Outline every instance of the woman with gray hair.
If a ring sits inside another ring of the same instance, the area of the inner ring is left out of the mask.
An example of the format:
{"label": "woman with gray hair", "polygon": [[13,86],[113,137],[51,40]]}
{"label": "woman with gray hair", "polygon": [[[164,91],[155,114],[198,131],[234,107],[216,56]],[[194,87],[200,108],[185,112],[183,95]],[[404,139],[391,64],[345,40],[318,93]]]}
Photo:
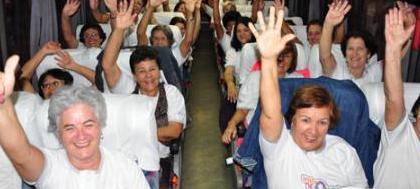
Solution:
{"label": "woman with gray hair", "polygon": [[14,73],[18,60],[18,56],[14,56],[7,61],[4,73],[0,72],[0,144],[12,162],[20,176],[28,183],[33,184],[40,189],[49,188],[134,188],[149,189],[149,186],[135,163],[120,153],[111,152],[100,146],[101,129],[105,122],[106,116],[106,107],[104,99],[100,93],[91,88],[73,87],[64,87],[52,96],[49,109],[50,130],[55,132],[63,148],[54,150],[35,147],[29,143],[16,115],[12,102],[9,97],[13,91],[14,83]]}

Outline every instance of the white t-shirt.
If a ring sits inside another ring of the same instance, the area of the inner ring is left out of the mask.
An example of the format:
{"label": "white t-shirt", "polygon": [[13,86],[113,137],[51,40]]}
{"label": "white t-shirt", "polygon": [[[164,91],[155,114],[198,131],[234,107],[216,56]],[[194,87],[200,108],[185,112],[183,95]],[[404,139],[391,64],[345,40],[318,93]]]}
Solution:
{"label": "white t-shirt", "polygon": [[181,67],[185,62],[188,58],[188,54],[186,57],[183,57],[180,49],[180,45],[176,45],[171,48],[172,53],[174,56],[177,62],[179,67]]}
{"label": "white t-shirt", "polygon": [[[174,86],[169,84],[165,84],[164,87],[165,89],[168,106],[168,121],[171,122],[175,122],[183,124],[183,128],[185,128],[186,124],[186,114],[185,103],[184,98],[178,89]],[[159,157],[162,158],[168,157],[170,153],[170,148],[166,146],[159,142]],[[154,102],[154,106],[152,107],[156,107],[158,99],[158,95],[155,97],[148,97],[150,100]]]}
{"label": "white t-shirt", "polygon": [[[259,98],[260,78],[261,74],[260,71],[254,71],[249,74],[249,75],[246,80],[241,86],[239,93],[236,107],[239,109],[245,109],[249,110],[247,115],[246,116],[245,124],[248,125],[251,121],[255,112],[255,110],[258,104]],[[302,76],[301,75],[294,73],[290,73],[292,74],[286,74],[285,78],[302,78]]]}
{"label": "white t-shirt", "polygon": [[71,165],[64,149],[58,150],[41,149],[41,150],[45,157],[44,168],[40,177],[36,182],[35,185],[38,189],[54,189],[58,188],[71,189],[92,189],[96,188],[107,189],[113,189],[117,188],[126,189],[148,189],[150,188],[145,178],[143,173],[139,170],[134,162],[130,160],[122,154],[118,152],[112,152],[101,147],[101,164],[99,170],[78,170]]}
{"label": "white t-shirt", "polygon": [[232,37],[225,32],[225,30],[223,31],[226,33],[224,33],[223,37],[219,40],[219,43],[221,47],[225,54],[230,48],[231,50],[231,43]]}
{"label": "white t-shirt", "polygon": [[[177,122],[183,124],[184,128],[186,125],[186,118],[185,101],[182,95],[178,89],[174,86],[169,84],[164,84],[168,105],[168,121],[173,122]],[[134,91],[136,84],[134,80],[125,74],[121,74],[120,79],[111,91],[114,93],[131,93]],[[170,154],[169,148],[159,142],[159,157],[166,157]],[[158,96],[154,97],[149,97],[142,95],[154,102],[154,107],[156,107]]]}
{"label": "white t-shirt", "polygon": [[324,147],[317,151],[304,151],[295,143],[289,131],[283,123],[283,131],[277,143],[273,143],[266,141],[260,131],[259,141],[264,159],[264,164],[268,182],[269,189],[291,188],[295,189],[302,188],[338,188],[349,187],[366,188],[368,187],[363,168],[356,152],[352,147],[341,138],[336,136],[326,135]]}
{"label": "white t-shirt", "polygon": [[382,79],[383,68],[382,67],[382,62],[375,61],[369,62],[366,66],[362,77],[357,79],[349,72],[346,62],[338,61],[336,61],[336,67],[332,75],[331,74],[331,78],[340,80],[349,79],[350,79],[356,83],[359,87],[364,84],[374,82],[380,82]]}
{"label": "white t-shirt", "polygon": [[397,188],[412,189],[420,187],[420,141],[416,134],[413,126],[406,115],[402,122],[393,131],[388,131],[384,122],[382,123],[381,134],[381,140],[377,158],[374,165],[374,177],[375,183],[374,188]]}

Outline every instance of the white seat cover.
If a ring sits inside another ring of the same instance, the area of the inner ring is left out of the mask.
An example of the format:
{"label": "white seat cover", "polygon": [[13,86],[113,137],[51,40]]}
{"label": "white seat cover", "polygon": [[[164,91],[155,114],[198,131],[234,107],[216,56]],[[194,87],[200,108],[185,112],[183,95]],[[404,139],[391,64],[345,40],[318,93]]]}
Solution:
{"label": "white seat cover", "polygon": [[166,25],[170,25],[169,24],[172,18],[176,17],[180,17],[185,19],[185,17],[183,13],[179,12],[156,12],[153,14],[158,24]]}
{"label": "white seat cover", "polygon": [[[385,107],[385,97],[383,87],[383,83],[367,83],[369,84],[362,85],[361,88],[365,95],[369,105],[370,118],[377,124],[384,119]],[[420,83],[404,83],[404,99],[406,111],[410,112],[412,107],[414,104],[420,93]]]}
{"label": "white seat cover", "polygon": [[[77,63],[91,69],[91,70],[95,70],[95,68],[97,64],[97,58],[96,60],[97,55],[101,52],[101,49],[97,48],[90,48],[88,49],[65,49],[72,57]],[[55,59],[56,55],[49,55],[44,58],[44,59],[37,68],[36,70],[36,74],[38,78],[46,71],[53,68],[58,68],[63,69],[57,65],[57,61]],[[87,86],[91,86],[91,82],[88,80],[83,76],[75,72],[71,71],[68,72],[73,76],[74,81],[73,85]]]}

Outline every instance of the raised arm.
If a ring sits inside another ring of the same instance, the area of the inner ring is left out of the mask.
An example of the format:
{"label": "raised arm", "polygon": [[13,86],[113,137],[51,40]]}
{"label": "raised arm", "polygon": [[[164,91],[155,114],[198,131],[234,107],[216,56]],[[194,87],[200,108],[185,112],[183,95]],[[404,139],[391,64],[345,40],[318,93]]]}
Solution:
{"label": "raised arm", "polygon": [[220,40],[224,37],[222,36],[225,35],[225,32],[224,32],[222,23],[220,14],[219,5],[219,0],[214,0],[213,3],[213,13],[214,23],[214,27],[216,34],[217,39]]}
{"label": "raised arm", "polygon": [[[403,24],[405,29],[409,28],[414,25],[415,25],[416,21],[416,18],[414,13],[412,9],[410,9],[406,1],[404,4],[402,1],[397,1],[397,5],[400,10],[402,11],[403,17]],[[410,38],[408,39],[404,45],[402,50],[401,51],[401,58],[405,58],[404,57],[409,50],[410,48],[411,42]]]}
{"label": "raised arm", "polygon": [[147,8],[139,24],[137,29],[137,33],[138,45],[148,45],[148,39],[146,33],[147,27],[150,22],[153,15],[153,13],[157,7],[161,5],[165,0],[149,0],[147,4]]}
{"label": "raised arm", "polygon": [[200,32],[201,26],[201,6],[202,2],[201,0],[197,0],[194,13],[194,23],[193,38],[193,42],[194,44],[197,40]]}
{"label": "raised arm", "polygon": [[99,9],[99,1],[97,0],[89,0],[89,3],[92,14],[95,19],[98,23],[108,23],[109,19],[110,19],[110,15],[105,13],[102,13]]}
{"label": "raised arm", "polygon": [[397,8],[392,8],[389,12],[385,17],[385,37],[386,41],[385,54],[384,82],[385,102],[385,120],[386,126],[388,130],[392,130],[396,128],[399,124],[405,114],[404,98],[403,93],[403,83],[401,77],[401,50],[404,44],[408,39],[411,35],[414,30],[414,25],[404,30],[403,21],[403,12],[398,10]]}
{"label": "raised arm", "polygon": [[23,87],[23,91],[34,93],[35,91],[31,83],[31,80],[35,71],[44,58],[48,55],[53,54],[60,50],[60,44],[56,42],[50,41],[46,43],[45,43],[40,50],[38,50],[36,54],[29,60],[25,63],[21,70],[22,70],[22,72],[18,80],[20,80],[17,82],[20,82]]}
{"label": "raised arm", "polygon": [[260,93],[262,109],[260,119],[260,129],[265,139],[271,142],[275,142],[280,138],[283,126],[283,121],[284,117],[281,111],[281,98],[278,84],[277,65],[277,58],[279,54],[284,48],[287,42],[291,40],[295,37],[293,34],[288,34],[282,37],[280,30],[282,25],[284,14],[283,9],[278,12],[277,22],[275,19],[274,6],[270,10],[269,22],[266,27],[262,13],[258,11],[258,19],[262,32],[257,32],[254,26],[250,24],[250,28],[256,38],[259,51],[260,51],[262,64],[261,67]]}
{"label": "raised arm", "polygon": [[180,49],[182,57],[187,57],[190,51],[191,46],[192,46],[194,34],[194,11],[196,8],[196,4],[197,0],[185,0],[185,5],[187,14],[186,17],[187,22],[186,27],[185,35],[180,44]]}
{"label": "raised arm", "polygon": [[343,22],[344,17],[351,8],[351,7],[346,0],[344,1],[335,1],[329,5],[329,10],[326,16],[324,23],[320,40],[320,59],[322,66],[323,70],[323,74],[327,76],[331,76],[334,71],[336,67],[336,61],[334,57],[331,52],[332,46],[332,38],[334,27]]}
{"label": "raised arm", "polygon": [[7,60],[5,68],[5,73],[0,72],[0,145],[3,149],[13,164],[18,173],[24,180],[32,182],[37,180],[41,175],[44,165],[44,156],[38,149],[30,144],[19,122],[12,102],[9,96],[12,94],[15,82],[15,70],[18,63],[19,57],[15,55]]}
{"label": "raised arm", "polygon": [[70,17],[75,14],[78,10],[80,5],[80,1],[78,0],[67,0],[65,5],[62,11],[61,18],[61,23],[62,31],[64,39],[67,44],[69,48],[77,48],[78,44],[78,39],[77,41],[76,37],[71,28],[71,22]]}
{"label": "raised arm", "polygon": [[121,75],[121,71],[116,62],[120,51],[120,47],[123,41],[124,35],[124,31],[132,25],[137,15],[136,14],[132,14],[133,10],[133,1],[131,1],[129,5],[126,0],[119,4],[119,10],[116,12],[115,27],[110,36],[107,44],[105,48],[104,53],[102,64],[106,82],[107,82],[109,88],[113,88],[117,83]]}
{"label": "raised arm", "polygon": [[264,0],[255,0],[252,5],[251,19],[255,24],[257,21],[257,12],[261,11],[261,13],[264,9],[264,5],[265,6]]}
{"label": "raised arm", "polygon": [[95,83],[95,72],[89,68],[81,65],[74,61],[74,60],[68,52],[61,50],[63,51],[59,51],[56,53],[58,57],[55,58],[56,62],[57,60],[57,65],[67,70],[70,70],[75,72],[81,75],[87,79],[93,84]]}

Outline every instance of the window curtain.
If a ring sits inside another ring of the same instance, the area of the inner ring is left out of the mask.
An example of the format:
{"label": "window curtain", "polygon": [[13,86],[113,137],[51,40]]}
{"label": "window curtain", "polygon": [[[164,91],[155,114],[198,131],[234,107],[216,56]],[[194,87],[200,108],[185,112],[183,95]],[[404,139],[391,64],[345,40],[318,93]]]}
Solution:
{"label": "window curtain", "polygon": [[51,40],[58,41],[58,27],[57,22],[56,5],[55,0],[32,0],[31,14],[30,35],[30,55],[33,56],[44,43]]}

